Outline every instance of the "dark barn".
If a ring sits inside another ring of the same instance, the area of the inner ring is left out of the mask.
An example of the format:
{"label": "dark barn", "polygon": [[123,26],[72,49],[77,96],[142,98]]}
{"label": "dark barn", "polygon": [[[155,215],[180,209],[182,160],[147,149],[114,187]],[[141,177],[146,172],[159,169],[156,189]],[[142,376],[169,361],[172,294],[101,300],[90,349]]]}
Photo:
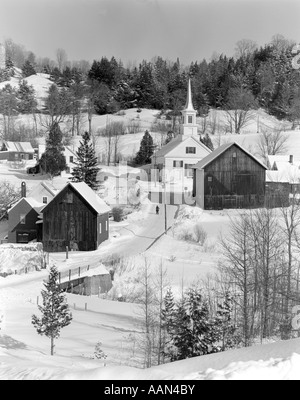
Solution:
{"label": "dark barn", "polygon": [[229,143],[221,146],[194,166],[194,179],[193,192],[197,205],[204,209],[242,208],[259,207],[264,205],[265,197],[266,173],[267,167],[263,164],[237,143]]}
{"label": "dark barn", "polygon": [[65,251],[67,245],[70,250],[89,251],[96,250],[101,243],[109,238],[109,215],[110,209],[89,186],[82,182],[78,183],[72,183],[70,182],[49,202],[43,210],[43,243],[45,251],[52,252],[56,252]]}

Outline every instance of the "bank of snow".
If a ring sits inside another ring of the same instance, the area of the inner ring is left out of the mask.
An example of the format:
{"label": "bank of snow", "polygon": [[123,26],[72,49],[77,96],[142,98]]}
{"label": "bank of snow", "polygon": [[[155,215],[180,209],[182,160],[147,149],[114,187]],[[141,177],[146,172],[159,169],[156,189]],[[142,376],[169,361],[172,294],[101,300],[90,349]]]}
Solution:
{"label": "bank of snow", "polygon": [[23,244],[19,244],[8,243],[0,245],[0,276],[4,276],[14,274],[21,274],[33,271],[37,271],[41,269],[44,265],[44,255],[42,245],[41,243]]}
{"label": "bank of snow", "polygon": [[146,370],[142,370],[130,367],[124,367],[104,366],[104,361],[72,359],[57,356],[51,357],[27,349],[11,350],[0,344],[0,379],[23,380],[43,380],[47,379],[88,380],[180,380],[300,380],[300,339],[295,339],[285,342],[281,342],[231,351],[195,358],[158,366]]}

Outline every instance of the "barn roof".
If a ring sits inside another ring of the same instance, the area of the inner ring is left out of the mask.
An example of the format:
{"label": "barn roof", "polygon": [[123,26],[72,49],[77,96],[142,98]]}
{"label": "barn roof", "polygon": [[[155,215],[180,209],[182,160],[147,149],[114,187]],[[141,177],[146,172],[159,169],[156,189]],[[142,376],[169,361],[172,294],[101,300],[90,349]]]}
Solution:
{"label": "barn roof", "polygon": [[54,201],[58,194],[64,190],[69,186],[70,186],[85,199],[88,204],[99,214],[103,214],[107,213],[111,211],[111,209],[88,185],[84,182],[68,182],[60,192],[44,207],[46,208]]}
{"label": "barn roof", "polygon": [[265,169],[267,170],[267,167],[260,161],[236,142],[232,142],[232,143],[223,144],[200,161],[194,166],[191,168],[196,169],[202,169],[209,165],[211,163],[226,151],[230,148],[235,145]]}
{"label": "barn roof", "polygon": [[8,151],[19,152],[30,153],[34,153],[34,150],[30,142],[18,142],[6,141],[4,142]]}
{"label": "barn roof", "polygon": [[173,139],[167,144],[164,146],[153,155],[152,158],[155,157],[161,157],[165,156],[173,150],[179,145],[188,139],[193,139],[196,143],[196,144],[205,148],[210,152],[211,150],[204,145],[204,144],[197,140],[192,136],[187,137],[183,137],[183,135],[179,135]]}

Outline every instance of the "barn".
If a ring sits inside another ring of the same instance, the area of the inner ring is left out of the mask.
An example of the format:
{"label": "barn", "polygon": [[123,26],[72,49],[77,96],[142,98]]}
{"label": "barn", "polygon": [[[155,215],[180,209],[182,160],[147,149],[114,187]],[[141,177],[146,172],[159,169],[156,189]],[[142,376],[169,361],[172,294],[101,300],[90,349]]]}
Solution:
{"label": "barn", "polygon": [[241,146],[235,142],[222,145],[195,165],[193,177],[193,194],[196,199],[196,204],[200,207],[204,209],[242,208],[259,207],[264,205],[265,197],[266,175],[267,167]]}
{"label": "barn", "polygon": [[43,218],[43,237],[42,239],[45,251],[52,252],[56,252],[65,251],[67,246],[70,250],[89,251],[96,250],[101,243],[109,238],[109,216],[110,208],[106,204],[86,183],[82,182],[77,183],[69,182],[45,207],[42,212]]}

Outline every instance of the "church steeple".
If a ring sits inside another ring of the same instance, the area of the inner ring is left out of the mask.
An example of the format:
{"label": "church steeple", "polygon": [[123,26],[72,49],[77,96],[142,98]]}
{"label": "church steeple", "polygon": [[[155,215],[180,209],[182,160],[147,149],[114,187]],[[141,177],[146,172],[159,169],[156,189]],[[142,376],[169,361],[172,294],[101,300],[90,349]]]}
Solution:
{"label": "church steeple", "polygon": [[186,101],[185,110],[191,111],[195,111],[193,105],[192,100],[191,83],[191,79],[189,78],[188,84],[187,99]]}
{"label": "church steeple", "polygon": [[197,136],[197,129],[198,127],[196,121],[196,117],[197,111],[194,109],[192,101],[191,80],[189,77],[187,92],[187,98],[185,107],[182,111],[182,119],[181,134],[185,137],[193,136]]}

